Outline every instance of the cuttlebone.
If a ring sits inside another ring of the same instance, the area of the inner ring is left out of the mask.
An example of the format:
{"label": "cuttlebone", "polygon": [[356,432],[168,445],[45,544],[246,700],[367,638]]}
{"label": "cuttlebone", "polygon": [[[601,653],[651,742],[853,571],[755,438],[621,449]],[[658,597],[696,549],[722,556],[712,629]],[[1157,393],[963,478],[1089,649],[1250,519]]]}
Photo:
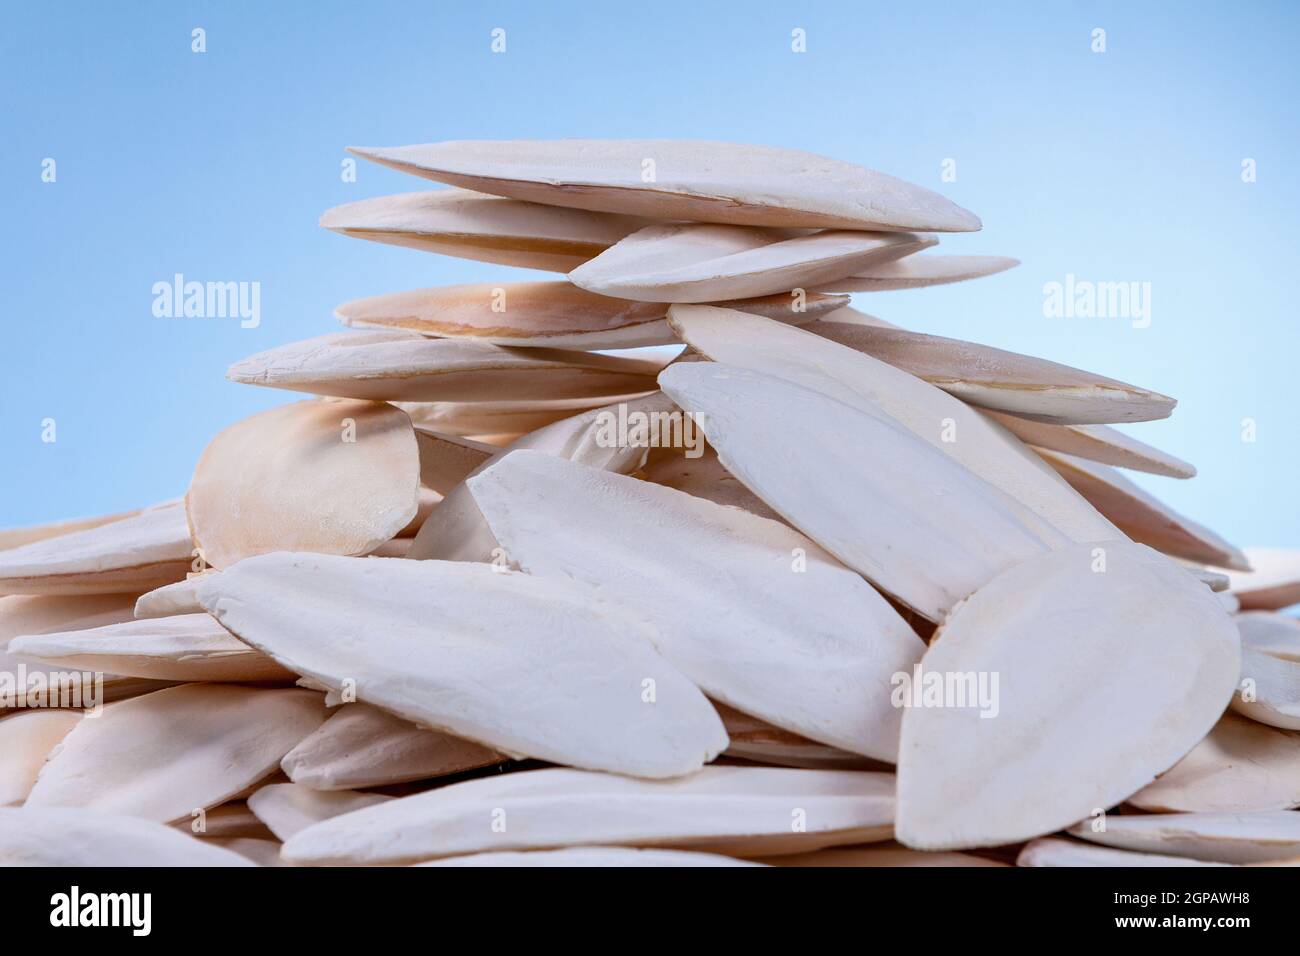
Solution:
{"label": "cuttlebone", "polygon": [[205,612],[131,621],[89,629],[15,637],[9,644],[9,653],[52,666],[85,671],[106,671],[127,676],[170,681],[290,681],[296,676],[262,653],[237,639]]}
{"label": "cuttlebone", "polygon": [[72,595],[140,592],[182,579],[190,569],[193,548],[182,502],[174,501],[119,520],[0,551],[0,594]]}
{"label": "cuttlebone", "polygon": [[1268,726],[1300,731],[1300,662],[1290,660],[1250,647],[1243,647],[1240,680],[1230,705],[1234,711]]}
{"label": "cuttlebone", "polygon": [[1253,813],[1185,813],[1129,815],[1107,815],[1104,828],[1089,820],[1072,827],[1068,833],[1088,841],[1120,849],[1177,856],[1201,861],[1242,864],[1287,860],[1300,856],[1300,813],[1293,811],[1268,811]]}
{"label": "cuttlebone", "polygon": [[1300,550],[1279,548],[1248,547],[1243,551],[1253,571],[1230,573],[1232,592],[1237,595],[1244,610],[1278,610],[1300,602]]}
{"label": "cuttlebone", "polygon": [[143,594],[136,600],[133,611],[135,619],[144,619],[202,612],[195,593],[196,579],[203,574],[216,573],[215,569],[208,569],[197,573],[191,573],[183,580],[154,589]]}
{"label": "cuttlebone", "polygon": [[777,855],[889,839],[892,833],[894,780],[891,774],[836,770],[803,770],[765,767],[709,766],[694,774],[662,782],[562,768],[520,772],[459,783],[336,817],[300,832],[285,844],[282,853],[290,862],[333,865],[403,863],[482,852],[562,848],[576,844],[682,848],[739,856]]}
{"label": "cuttlebone", "polygon": [[0,721],[0,806],[18,805],[25,801],[40,769],[53,749],[82,718],[81,712],[72,710],[43,709],[19,712]]}
{"label": "cuttlebone", "polygon": [[295,688],[266,689],[227,684],[192,683],[169,688],[106,706],[98,717],[81,721],[58,746],[42,770],[26,802],[29,807],[77,807],[89,811],[125,814],[167,823],[226,802],[277,769],[281,758],[292,746],[321,724],[327,714],[319,693]]}
{"label": "cuttlebone", "polygon": [[1238,615],[1235,620],[1243,642],[1243,648],[1265,653],[1293,662],[1300,663],[1300,619],[1282,614],[1264,611],[1248,611]]}
{"label": "cuttlebone", "polygon": [[300,401],[261,412],[227,427],[208,444],[198,462],[185,500],[194,541],[208,564],[222,569],[252,555],[287,549],[342,554],[365,554],[393,538],[414,518],[419,504],[420,451],[409,417],[399,409],[381,403]]}
{"label": "cuttlebone", "polygon": [[898,767],[898,840],[917,849],[957,849],[1008,844],[1046,835],[1115,805],[1171,768],[1212,730],[1232,695],[1240,660],[1240,643],[1233,623],[1210,591],[1159,552],[1131,542],[1116,541],[1098,545],[1086,544],[1030,559],[998,576],[953,610],[921,661],[921,672],[945,676],[940,706],[908,706],[904,713]]}
{"label": "cuttlebone", "polygon": [[1211,732],[1172,768],[1126,801],[1129,805],[1153,812],[1243,812],[1292,809],[1300,805],[1300,733],[1268,726],[1230,711],[1224,714]]}
{"label": "cuttlebone", "polygon": [[[657,391],[610,405],[582,412],[541,427],[515,439],[502,448],[480,446],[484,454],[463,477],[468,477],[507,450],[534,449],[607,470],[628,473],[643,465],[649,448],[620,434],[617,425],[643,417],[647,422],[666,421],[671,436],[673,424],[684,428],[683,414],[662,392]],[[489,562],[507,565],[499,544],[467,490],[461,484],[452,487],[422,525],[407,556],[411,559]]]}
{"label": "cuttlebone", "polygon": [[900,259],[876,263],[855,271],[853,275],[818,286],[816,290],[858,293],[911,289],[958,282],[997,274],[1019,265],[1019,260],[1000,256],[919,254]]}
{"label": "cuttlebone", "polygon": [[[901,425],[1002,494],[1004,507],[1020,516],[1023,521],[1053,547],[1075,541],[1108,540],[1120,536],[1115,528],[1014,436],[961,401],[929,383],[866,354],[813,333],[736,312],[704,306],[672,306],[670,321],[686,343],[718,363],[742,367],[817,391],[877,418],[884,416]],[[876,462],[887,460],[883,454],[875,455]]]}
{"label": "cuttlebone", "polygon": [[1023,847],[1016,860],[1017,867],[1185,867],[1230,865],[1146,852],[1137,852],[1100,846],[1074,840],[1052,837],[1044,837],[1030,842]]}
{"label": "cuttlebone", "polygon": [[338,332],[284,345],[245,358],[230,367],[226,376],[233,381],[339,398],[378,401],[448,402],[554,400],[651,391],[660,362],[571,350],[509,348],[463,338],[430,338],[409,330]]}
{"label": "cuttlebone", "polygon": [[638,301],[684,303],[744,299],[808,288],[845,276],[874,261],[899,258],[936,244],[936,237],[909,233],[832,230],[794,235],[751,227],[696,223],[668,223],[649,226],[625,238],[567,275],[572,283],[594,293]]}
{"label": "cuttlebone", "polygon": [[0,866],[74,867],[111,867],[250,866],[255,865],[243,856],[156,822],[133,817],[85,811],[81,809],[24,806],[20,808],[0,808]]}
{"label": "cuttlebone", "polygon": [[1174,478],[1187,479],[1196,476],[1195,466],[1107,425],[1071,424],[1063,425],[1032,421],[1018,416],[986,409],[985,414],[1006,428],[1027,444],[1072,455],[1104,464]]}
{"label": "cuttlebone", "polygon": [[304,829],[332,817],[395,799],[388,795],[347,790],[339,791],[324,791],[312,789],[295,783],[277,783],[261,787],[248,797],[248,807],[272,832],[282,842]]}
{"label": "cuttlebone", "polygon": [[901,711],[889,703],[892,675],[910,669],[924,650],[923,642],[874,589],[807,537],[782,524],[667,488],[531,450],[510,452],[466,481],[474,500],[511,563],[542,577],[580,580],[654,624],[658,649],[712,697],[773,724],[831,746],[893,762]]}
{"label": "cuttlebone", "polygon": [[1249,569],[1249,561],[1242,551],[1211,530],[1177,512],[1141,488],[1113,467],[1045,449],[1036,449],[1037,453],[1074,488],[1131,539],[1152,546],[1171,556],[1221,568],[1238,570]]}
{"label": "cuttlebone", "polygon": [[[229,630],[293,670],[335,689],[349,682],[357,698],[416,722],[505,752],[590,768],[655,777],[691,773],[725,749],[728,740],[720,720],[698,688],[653,649],[653,629],[584,584],[507,572],[485,564],[281,553],[251,558],[200,583],[200,602]],[[646,687],[653,687],[655,704],[646,700]]]}
{"label": "cuttlebone", "polygon": [[608,248],[628,234],[650,224],[651,220],[514,200],[463,189],[439,189],[375,197],[332,207],[321,216],[319,225],[343,235],[489,263],[565,273]]}
{"label": "cuttlebone", "polygon": [[[667,322],[668,303],[644,302],[594,293],[566,281],[483,283],[422,288],[361,298],[340,304],[334,314],[347,327],[360,329],[407,330],[430,336],[509,346],[563,349],[618,349],[677,344],[677,338]],[[849,296],[792,290],[715,304],[799,325],[828,316],[849,302]]]}
{"label": "cuttlebone", "polygon": [[374,787],[444,776],[506,761],[505,755],[451,735],[423,728],[371,705],[357,702],[342,706],[314,732],[294,747],[281,761],[281,768],[292,781],[317,790],[338,790]]}
{"label": "cuttlebone", "polygon": [[[143,509],[130,510],[103,515],[58,520],[38,525],[29,525],[0,529],[0,551],[7,550],[35,542],[101,526],[137,515]],[[826,297],[830,299],[838,297]]]}
{"label": "cuttlebone", "polygon": [[416,176],[487,193],[553,205],[666,219],[777,227],[959,232],[980,230],[980,218],[934,192],[865,167],[798,150],[718,141],[625,139],[619,140],[456,141],[396,147],[348,147],[358,156]]}
{"label": "cuttlebone", "polygon": [[896,328],[873,327],[860,323],[836,323],[833,316],[808,326],[809,331],[912,374],[970,404],[1044,422],[1066,424],[1141,421],[1165,418],[1171,414],[1177,401],[1153,391],[1048,360],[967,341],[919,333]]}
{"label": "cuttlebone", "polygon": [[[682,408],[695,414],[725,468],[803,534],[928,620],[938,621],[957,603],[1002,571],[1062,543],[1059,534],[1042,535],[1024,521],[1025,509],[882,412],[872,415],[826,395],[768,375],[710,362],[670,365],[659,378],[662,389]],[[799,438],[797,451],[782,452],[772,441],[771,421],[784,421]]]}

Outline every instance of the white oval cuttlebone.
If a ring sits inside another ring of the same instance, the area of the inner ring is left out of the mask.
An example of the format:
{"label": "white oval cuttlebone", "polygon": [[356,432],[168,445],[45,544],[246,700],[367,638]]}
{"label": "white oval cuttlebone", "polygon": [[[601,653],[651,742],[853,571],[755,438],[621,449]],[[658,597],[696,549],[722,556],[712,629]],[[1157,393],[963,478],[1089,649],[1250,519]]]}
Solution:
{"label": "white oval cuttlebone", "polygon": [[982,227],[978,217],[934,192],[877,171],[803,151],[764,146],[697,140],[527,140],[523,141],[457,141],[397,147],[349,147],[354,154],[415,176],[497,195],[560,206],[652,217],[753,226],[955,232],[976,231]]}
{"label": "white oval cuttlebone", "polygon": [[1223,715],[1210,733],[1176,764],[1154,782],[1127,799],[1127,804],[1151,812],[1245,812],[1292,809],[1300,805],[1300,734],[1262,724],[1230,711]]}
{"label": "white oval cuttlebone", "polygon": [[67,735],[43,767],[26,805],[38,807],[77,807],[87,811],[125,814],[167,823],[225,802],[276,770],[284,753],[323,722],[326,713],[320,693],[299,689],[260,689],[228,684],[193,684],[174,687],[106,706],[99,717],[83,721]]}
{"label": "white oval cuttlebone", "polygon": [[1237,596],[1244,610],[1278,610],[1300,602],[1300,550],[1273,548],[1248,547],[1244,551],[1253,571],[1230,574],[1232,592]]}
{"label": "white oval cuttlebone", "polygon": [[872,262],[901,258],[937,243],[935,237],[902,232],[875,232],[836,230],[799,234],[740,226],[697,223],[667,223],[647,226],[568,274],[569,282],[594,293],[642,302],[703,303],[770,295],[804,289],[848,275]]}
{"label": "white oval cuttlebone", "polygon": [[817,291],[856,292],[874,292],[918,288],[964,281],[996,274],[1019,265],[1019,260],[1002,256],[922,254],[875,264],[855,271],[853,275],[818,286]]}
{"label": "white oval cuttlebone", "polygon": [[[1225,708],[1238,672],[1240,649],[1236,629],[1211,592],[1166,557],[1142,545],[1117,540],[1099,545],[1085,544],[1031,559],[998,576],[957,607],[936,634],[920,664],[921,674],[939,675],[942,706],[910,706],[904,711],[898,768],[898,840],[917,849],[957,849],[1008,844],[1051,833],[1123,800],[1169,769],[1209,732]],[[945,675],[972,675],[956,687]],[[910,700],[929,701],[913,688]],[[1029,799],[1024,781],[1035,781]]]}
{"label": "white oval cuttlebone", "polygon": [[427,861],[414,865],[422,867],[686,867],[742,867],[759,866],[763,864],[717,854],[676,850],[643,849],[627,847],[575,846],[556,850],[510,851],[492,851]]}
{"label": "white oval cuttlebone", "polygon": [[[9,641],[18,636],[97,627],[130,621],[135,600],[132,594],[56,595],[15,595],[0,597],[0,674],[18,675],[20,666],[28,673],[25,687],[15,678],[11,695],[0,681],[0,714],[13,707],[51,706],[49,688],[60,688],[59,668],[48,668],[26,662],[5,650]],[[99,704],[166,686],[167,683],[109,673],[91,675],[91,684],[74,685],[72,699],[56,700],[52,706],[73,706],[91,708]]]}
{"label": "white oval cuttlebone", "polygon": [[1282,729],[1300,730],[1300,663],[1275,656],[1253,648],[1243,646],[1239,681],[1230,705],[1233,710],[1257,722]]}
{"label": "white oval cuttlebone", "polygon": [[369,704],[353,703],[342,706],[324,724],[292,749],[281,761],[281,768],[293,782],[319,790],[336,790],[369,788],[448,775],[506,761],[505,755],[451,735],[420,727]]}
{"label": "white oval cuttlebone", "polygon": [[1090,842],[1132,851],[1164,854],[1210,862],[1242,864],[1285,860],[1300,856],[1300,813],[1292,811],[1268,811],[1255,813],[1177,813],[1173,814],[1107,815],[1104,829],[1094,829],[1092,820],[1087,820],[1071,828],[1068,832]]}
{"label": "white oval cuttlebone", "polygon": [[599,254],[629,234],[651,224],[652,220],[522,201],[454,188],[388,195],[347,203],[327,210],[320,218],[320,226],[344,235],[476,261],[565,273]]}
{"label": "white oval cuttlebone", "polygon": [[282,842],[310,826],[336,816],[395,799],[389,795],[351,791],[320,791],[294,783],[277,783],[261,787],[248,797],[248,807],[272,832]]}
{"label": "white oval cuttlebone", "polygon": [[1151,391],[1058,363],[971,342],[891,328],[834,322],[833,316],[808,326],[811,332],[914,375],[971,404],[1053,424],[1089,424],[1153,420],[1169,417],[1177,401]]}
{"label": "white oval cuttlebone", "polygon": [[264,654],[236,639],[206,612],[130,621],[97,628],[16,637],[10,643],[8,652],[49,666],[86,671],[107,671],[128,676],[167,681],[228,681],[237,682],[292,681],[295,675]]}
{"label": "white oval cuttlebone", "polygon": [[40,769],[53,749],[82,718],[81,711],[46,709],[19,712],[0,721],[0,807],[22,804],[27,797]]}
{"label": "white oval cuttlebone", "polygon": [[[400,863],[489,851],[547,849],[583,844],[687,848],[737,856],[777,855],[891,838],[893,814],[893,775],[873,772],[721,766],[709,766],[693,774],[670,780],[653,781],[561,768],[519,772],[455,784],[337,817],[303,831],[286,843],[282,855],[292,862],[330,865]],[[504,828],[490,826],[495,814],[507,822]]]}
{"label": "white oval cuttlebone", "polygon": [[[723,725],[698,688],[653,649],[653,630],[594,590],[575,582],[535,578],[483,564],[279,553],[250,559],[200,584],[200,601],[226,628],[299,673],[335,689],[352,680],[358,699],[411,720],[509,753],[598,769],[649,776],[671,776],[693,771],[727,747]],[[645,680],[653,680],[658,703],[652,706],[643,700]]]}
{"label": "white oval cuttlebone", "polygon": [[[731,311],[703,306],[673,306],[669,318],[683,339],[700,353],[721,363],[743,367],[817,391],[876,418],[883,416],[905,428],[1001,493],[1004,507],[1046,539],[1061,545],[1070,541],[1108,540],[1122,535],[1014,436],[953,396],[889,364],[813,333]],[[873,462],[888,461],[888,456],[875,451]],[[771,421],[784,420],[775,413]]]}
{"label": "white oval cuttlebone", "polygon": [[[892,674],[912,668],[925,645],[876,591],[799,532],[776,522],[633,478],[593,468],[533,450],[512,451],[466,481],[475,503],[511,563],[536,576],[583,581],[655,626],[654,646],[710,696],[747,713],[821,743],[891,762],[895,759],[900,712],[889,703]],[[715,613],[720,604],[729,608],[724,620]]]}
{"label": "white oval cuttlebone", "polygon": [[1023,848],[1017,858],[1016,865],[1022,867],[1184,867],[1229,865],[1173,856],[1117,849],[1056,837],[1046,837],[1031,841]]}
{"label": "white oval cuttlebone", "polygon": [[377,401],[462,402],[466,401],[549,400],[623,394],[653,390],[659,362],[569,350],[507,348],[469,339],[433,339],[412,331],[394,330],[332,333],[266,350],[232,365],[226,375],[233,381],[333,397]]}
{"label": "white oval cuttlebone", "polygon": [[394,537],[417,514],[421,456],[410,418],[399,409],[379,403],[303,401],[271,409],[228,426],[209,443],[199,460],[185,501],[194,540],[208,564],[223,569],[249,556],[285,549],[342,554],[364,554]]}
{"label": "white oval cuttlebone", "polygon": [[[682,408],[694,414],[726,469],[803,534],[928,620],[937,621],[956,603],[1005,569],[1063,542],[1059,535],[1032,529],[1017,504],[883,413],[873,416],[825,395],[767,375],[708,361],[670,365],[659,378],[664,391]],[[800,437],[798,456],[773,453],[771,421],[785,421]]]}
{"label": "white oval cuttlebone", "polygon": [[1245,649],[1267,654],[1292,662],[1300,663],[1300,619],[1267,611],[1249,611],[1238,615],[1235,619]]}
{"label": "white oval cuttlebone", "polygon": [[193,548],[182,502],[174,501],[151,507],[127,518],[0,551],[0,594],[67,595],[137,593],[182,579],[190,569]]}
{"label": "white oval cuttlebone", "polygon": [[99,813],[87,813],[80,809],[29,807],[0,808],[0,866],[78,867],[106,867],[253,866],[251,862],[242,856],[159,823],[134,817]]}
{"label": "white oval cuttlebone", "polygon": [[1081,424],[1059,425],[1033,421],[1013,415],[985,409],[985,414],[1003,426],[1027,444],[1072,455],[1095,462],[1167,477],[1186,479],[1196,476],[1195,466],[1109,426]]}
{"label": "white oval cuttlebone", "polygon": [[[679,341],[667,321],[667,303],[643,302],[597,294],[565,281],[488,283],[425,288],[358,299],[339,305],[334,314],[347,326],[364,329],[410,330],[429,336],[470,340],[498,345],[576,349],[616,349],[675,344]],[[800,297],[786,292],[720,304],[795,325],[813,322],[843,307],[849,297],[807,292]]]}
{"label": "white oval cuttlebone", "polygon": [[1178,513],[1139,487],[1113,467],[1036,447],[1036,452],[1074,488],[1131,539],[1155,548],[1171,556],[1215,567],[1239,570],[1250,567],[1246,556],[1237,548],[1212,531]]}

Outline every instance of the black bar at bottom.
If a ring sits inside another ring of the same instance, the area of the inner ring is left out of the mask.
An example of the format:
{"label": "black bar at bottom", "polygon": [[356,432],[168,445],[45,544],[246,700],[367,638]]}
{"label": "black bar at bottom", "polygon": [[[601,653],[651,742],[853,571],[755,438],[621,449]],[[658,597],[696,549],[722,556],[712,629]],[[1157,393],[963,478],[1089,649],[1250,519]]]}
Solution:
{"label": "black bar at bottom", "polygon": [[[560,870],[275,868],[232,870],[92,869],[12,869],[0,871],[6,945],[15,948],[29,937],[77,933],[111,937],[213,943],[270,942],[279,927],[297,948],[310,941],[376,943],[376,933],[425,928],[430,943],[482,934],[485,944],[498,934],[529,926],[529,934],[588,935],[600,931],[658,935],[670,928],[714,925],[729,943],[748,935],[762,942],[776,928],[824,933],[858,924],[858,933],[910,927],[926,940],[991,938],[1025,929],[1056,928],[1073,942],[1078,936],[1198,933],[1227,941],[1255,929],[1279,931],[1292,925],[1296,885],[1285,868],[1221,868],[1149,869],[883,868],[871,869],[710,869]],[[66,923],[74,888],[82,907],[100,908],[98,894],[148,894],[148,936],[142,935],[144,897],[111,900],[102,910],[110,919],[117,908],[119,927],[52,925],[51,916]]]}

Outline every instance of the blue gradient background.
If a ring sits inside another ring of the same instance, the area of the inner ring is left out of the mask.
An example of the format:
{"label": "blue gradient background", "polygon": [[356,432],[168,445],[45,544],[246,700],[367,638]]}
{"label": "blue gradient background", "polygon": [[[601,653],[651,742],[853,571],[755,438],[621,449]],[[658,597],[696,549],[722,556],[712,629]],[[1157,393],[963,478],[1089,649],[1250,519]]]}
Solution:
{"label": "blue gradient background", "polygon": [[[45,3],[7,4],[0,39],[0,189],[3,195],[4,352],[0,357],[0,527],[124,509],[182,493],[205,442],[224,425],[295,396],[225,382],[229,362],[279,343],[336,330],[330,309],[344,299],[425,285],[541,276],[338,237],[315,225],[321,211],[341,202],[428,185],[363,162],[354,185],[339,179],[345,144],[390,145],[458,138],[707,137],[797,147],[872,166],[943,192],[983,217],[983,233],[945,238],[943,251],[1016,255],[1025,264],[1002,276],[938,289],[859,296],[857,306],[910,328],[969,338],[1078,365],[1179,397],[1174,418],[1127,430],[1200,466],[1192,482],[1137,476],[1139,483],[1241,544],[1300,544],[1300,518],[1293,507],[1297,469],[1293,231],[1300,216],[1300,179],[1297,175],[1300,5],[1292,3],[697,3],[602,5],[555,3]],[[151,315],[151,285],[180,271],[189,279],[262,283],[262,326],[243,331],[236,320],[160,319]],[[1126,320],[1044,319],[1042,285],[1070,274],[1097,281],[1148,280],[1153,286],[1153,326],[1137,331]],[[207,29],[208,53],[190,53],[192,27]],[[492,55],[489,32],[507,29],[508,53]],[[791,28],[807,30],[808,53],[790,52]],[[1258,161],[1258,183],[1241,183],[1242,157]],[[41,183],[42,158],[58,160],[58,183]],[[41,443],[41,419],[57,419],[58,443]],[[1092,28],[1107,29],[1107,53],[1090,52]],[[940,163],[956,158],[958,182],[940,183]],[[1257,420],[1258,441],[1242,443],[1241,420]]]}

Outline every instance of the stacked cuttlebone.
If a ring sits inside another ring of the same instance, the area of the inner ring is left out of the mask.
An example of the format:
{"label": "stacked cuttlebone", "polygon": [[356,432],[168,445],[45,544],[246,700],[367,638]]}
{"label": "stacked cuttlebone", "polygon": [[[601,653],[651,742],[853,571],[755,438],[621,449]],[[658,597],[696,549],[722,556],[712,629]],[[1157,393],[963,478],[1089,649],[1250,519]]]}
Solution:
{"label": "stacked cuttlebone", "polygon": [[1048,360],[902,328],[849,307],[850,296],[993,276],[1015,259],[931,252],[942,234],[978,231],[980,219],[936,193],[860,166],[792,150],[704,141],[454,142],[353,152],[445,187],[362,200],[326,211],[321,225],[348,236],[554,276],[379,293],[337,307],[345,330],[278,346],[232,365],[231,380],[303,393],[302,399],[230,424],[204,450],[183,503],[0,533],[0,708],[0,863],[106,865],[724,866],[1205,865],[1282,862],[1300,856],[1300,628],[1280,611],[1300,599],[1300,551],[1239,549],[1131,482],[1120,469],[1190,479],[1193,466],[1110,426],[1169,417],[1176,401],[1153,390]]}

